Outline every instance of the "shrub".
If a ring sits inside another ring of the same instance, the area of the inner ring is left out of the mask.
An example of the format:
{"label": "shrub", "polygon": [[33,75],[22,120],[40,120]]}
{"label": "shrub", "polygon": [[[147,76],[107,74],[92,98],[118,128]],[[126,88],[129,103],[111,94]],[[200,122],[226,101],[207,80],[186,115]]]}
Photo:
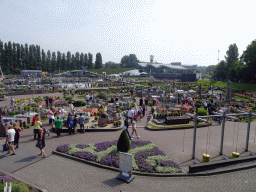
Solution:
{"label": "shrub", "polygon": [[153,102],[149,101],[148,100],[148,105],[151,106],[153,106]]}
{"label": "shrub", "polygon": [[73,105],[75,106],[73,107],[81,107],[86,105],[86,102],[82,101],[74,101]]}
{"label": "shrub", "polygon": [[256,111],[256,105],[251,108],[253,109],[251,110]]}
{"label": "shrub", "polygon": [[121,113],[121,109],[117,109],[117,113]]}
{"label": "shrub", "polygon": [[24,130],[24,127],[19,127],[23,130]]}
{"label": "shrub", "polygon": [[9,116],[13,116],[17,114],[13,111],[11,111],[10,113],[9,111]]}
{"label": "shrub", "polygon": [[131,146],[129,138],[126,132],[126,130],[123,130],[118,140],[117,145],[117,150],[120,152],[128,152],[130,149],[130,144]]}
{"label": "shrub", "polygon": [[197,115],[200,116],[206,116],[207,114],[207,110],[206,110],[203,108],[199,108],[197,112]]}
{"label": "shrub", "polygon": [[28,124],[27,123],[26,128],[30,128],[30,124]]}
{"label": "shrub", "polygon": [[197,100],[196,103],[196,107],[199,108],[203,106],[202,103],[202,101],[201,100]]}
{"label": "shrub", "polygon": [[72,97],[71,96],[69,97],[65,97],[65,100],[72,101]]}
{"label": "shrub", "polygon": [[153,119],[157,118],[156,117],[155,113],[153,116]]}
{"label": "shrub", "polygon": [[100,93],[96,96],[99,97],[100,99],[107,100],[107,98],[106,94],[102,93],[104,92],[98,92]]}
{"label": "shrub", "polygon": [[96,122],[98,120],[98,116],[95,116],[94,119]]}

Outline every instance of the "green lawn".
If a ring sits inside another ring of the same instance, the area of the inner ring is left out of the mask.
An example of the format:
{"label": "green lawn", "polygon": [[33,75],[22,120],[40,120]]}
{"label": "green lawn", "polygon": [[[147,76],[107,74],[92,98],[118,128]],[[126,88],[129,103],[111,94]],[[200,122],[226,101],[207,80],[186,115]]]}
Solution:
{"label": "green lawn", "polygon": [[[160,129],[175,128],[182,128],[194,126],[194,123],[190,123],[192,124],[182,124],[178,125],[164,126],[165,127],[161,126],[157,126],[152,124],[147,124],[147,127],[151,126],[150,127],[150,128],[155,129]],[[205,123],[202,122],[198,123],[198,125],[208,125],[208,123]]]}
{"label": "green lawn", "polygon": [[88,71],[97,73],[101,75],[103,73],[101,72],[106,72],[107,75],[113,74],[117,74],[127,71],[135,69],[133,68],[118,68],[114,69],[106,68],[108,69],[102,68],[100,69],[88,69]]}
{"label": "green lawn", "polygon": [[[231,84],[234,90],[242,91],[245,90],[248,92],[256,92],[256,84],[239,83],[231,82]],[[214,81],[202,80],[198,80],[197,83],[203,85],[208,86],[213,85],[213,87],[218,87],[222,86],[224,89],[227,85],[227,82],[221,81]]]}

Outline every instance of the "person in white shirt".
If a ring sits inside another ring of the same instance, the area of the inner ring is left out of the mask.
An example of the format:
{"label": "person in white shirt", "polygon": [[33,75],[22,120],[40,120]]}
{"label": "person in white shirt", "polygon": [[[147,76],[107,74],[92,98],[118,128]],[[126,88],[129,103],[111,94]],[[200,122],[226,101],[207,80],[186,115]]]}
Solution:
{"label": "person in white shirt", "polygon": [[86,102],[89,103],[90,97],[88,93],[87,92],[86,98]]}
{"label": "person in white shirt", "polygon": [[126,115],[130,118],[128,119],[131,119],[131,123],[132,122],[134,115],[134,111],[133,111],[131,106],[129,112],[128,110],[128,115]]}
{"label": "person in white shirt", "polygon": [[9,155],[11,149],[13,152],[11,155],[16,155],[13,145],[14,145],[15,131],[13,128],[14,127],[10,127],[6,132],[6,142],[8,145],[8,153]]}
{"label": "person in white shirt", "polygon": [[136,128],[137,128],[136,122],[134,119],[132,122],[132,132],[131,136],[133,139],[133,134],[134,132],[138,139],[140,136],[138,136]]}

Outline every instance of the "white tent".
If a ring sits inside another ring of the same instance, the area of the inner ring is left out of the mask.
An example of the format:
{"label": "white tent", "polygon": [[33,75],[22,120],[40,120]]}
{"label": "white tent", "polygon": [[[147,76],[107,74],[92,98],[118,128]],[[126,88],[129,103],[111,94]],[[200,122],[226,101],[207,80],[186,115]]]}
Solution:
{"label": "white tent", "polygon": [[194,93],[197,92],[193,90],[189,90],[188,93]]}
{"label": "white tent", "polygon": [[185,93],[184,92],[184,90],[177,90],[176,93],[181,94]]}

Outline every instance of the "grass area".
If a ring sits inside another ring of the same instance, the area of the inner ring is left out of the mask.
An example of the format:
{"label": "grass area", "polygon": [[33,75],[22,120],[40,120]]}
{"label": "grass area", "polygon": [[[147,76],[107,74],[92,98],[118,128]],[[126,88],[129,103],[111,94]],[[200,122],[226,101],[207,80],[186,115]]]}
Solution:
{"label": "grass area", "polygon": [[101,72],[106,72],[107,75],[113,74],[117,74],[127,71],[135,69],[133,68],[117,68],[113,69],[109,68],[105,69],[106,68],[102,68],[100,69],[88,69],[88,71],[97,73],[101,75],[103,73]]}
{"label": "grass area", "polygon": [[[194,126],[194,122],[192,125],[192,123],[190,124],[182,124],[178,125],[164,126],[158,126],[151,124],[147,124],[147,127],[151,126],[150,127],[150,128],[155,129],[160,129],[175,128],[184,128]],[[208,125],[208,123],[204,123],[202,122],[197,125]]]}
{"label": "grass area", "polygon": [[[246,90],[248,92],[256,92],[256,84],[252,84],[242,83],[231,82],[231,84],[234,90],[242,91]],[[208,86],[213,85],[213,87],[218,87],[222,86],[224,89],[227,85],[227,82],[221,81],[216,81],[202,80],[198,80],[197,83],[203,85]]]}

